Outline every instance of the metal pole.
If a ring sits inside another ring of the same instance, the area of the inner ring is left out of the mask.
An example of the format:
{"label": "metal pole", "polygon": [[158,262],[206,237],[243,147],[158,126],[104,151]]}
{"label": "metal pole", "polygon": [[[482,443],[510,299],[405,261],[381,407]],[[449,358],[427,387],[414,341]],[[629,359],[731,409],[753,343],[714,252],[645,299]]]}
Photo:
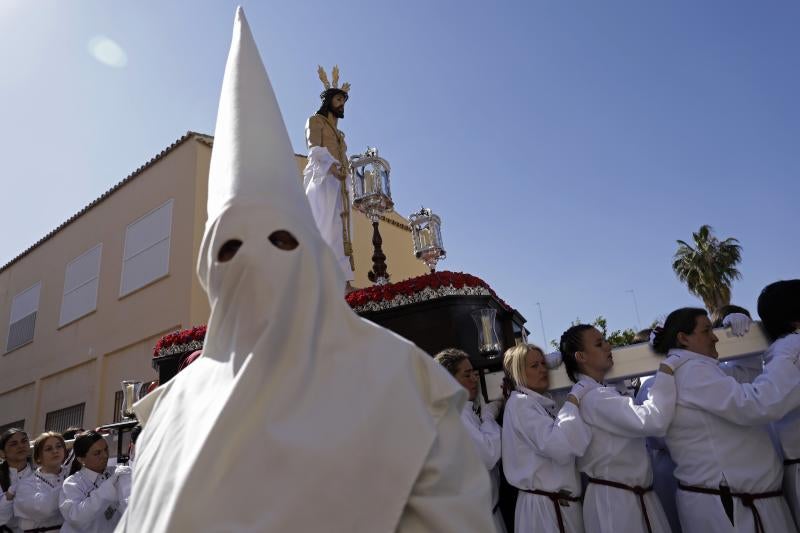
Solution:
{"label": "metal pole", "polygon": [[641,321],[639,313],[637,299],[636,300],[635,290],[632,289],[625,291],[631,293],[633,300],[634,307],[637,321],[637,326],[638,330],[641,330]]}
{"label": "metal pole", "polygon": [[547,337],[546,335],[544,326],[542,310],[540,302],[536,302],[536,304],[538,308],[539,313],[540,321],[544,343],[544,346],[542,346],[542,349],[546,351],[548,350],[548,344]]}

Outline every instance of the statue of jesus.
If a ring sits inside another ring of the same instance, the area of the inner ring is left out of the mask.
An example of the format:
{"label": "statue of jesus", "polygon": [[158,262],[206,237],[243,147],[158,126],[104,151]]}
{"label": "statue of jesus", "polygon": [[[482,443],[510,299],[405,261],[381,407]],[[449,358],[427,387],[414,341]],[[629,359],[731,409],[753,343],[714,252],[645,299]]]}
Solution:
{"label": "statue of jesus", "polygon": [[325,241],[333,250],[347,281],[346,291],[352,290],[353,271],[354,267],[350,225],[350,199],[347,180],[349,170],[344,133],[338,129],[338,120],[344,117],[345,104],[349,97],[350,84],[345,82],[340,89],[338,85],[339,71],[336,65],[332,71],[332,84],[321,65],[317,71],[325,89],[320,95],[322,102],[318,111],[307,120],[305,128],[308,152],[308,162],[304,172],[304,187],[316,223]]}

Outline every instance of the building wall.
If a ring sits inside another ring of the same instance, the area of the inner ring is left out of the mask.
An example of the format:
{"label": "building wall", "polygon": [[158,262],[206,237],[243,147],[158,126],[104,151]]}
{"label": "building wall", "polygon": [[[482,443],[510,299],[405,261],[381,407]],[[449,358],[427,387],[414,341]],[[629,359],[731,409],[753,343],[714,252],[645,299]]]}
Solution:
{"label": "building wall", "polygon": [[[151,366],[152,348],[162,335],[178,329],[207,323],[210,311],[207,297],[196,275],[196,263],[205,226],[208,175],[211,153],[210,138],[191,135],[163,153],[158,160],[0,272],[0,394],[0,426],[24,418],[25,428],[33,436],[44,430],[47,413],[85,402],[84,428],[110,423],[114,417],[114,397],[123,379],[151,380],[157,377]],[[125,234],[128,225],[171,199],[173,203],[168,274],[127,295],[120,296]],[[69,323],[59,324],[67,265],[78,256],[102,242],[96,310]],[[37,282],[42,283],[33,341],[5,354],[12,299],[19,293]],[[382,221],[380,227],[392,282],[425,273],[425,266],[412,256],[410,231]],[[367,273],[372,267],[372,228],[368,219],[354,212],[355,286],[368,286]],[[407,221],[394,212],[387,217],[406,228]],[[305,158],[297,155],[299,172],[305,165]]]}
{"label": "building wall", "polygon": [[[17,293],[40,280],[42,284],[33,342],[0,356],[0,424],[26,416],[26,428],[33,434],[43,431],[46,413],[85,401],[84,426],[91,427],[107,422],[108,398],[120,385],[111,381],[104,380],[104,369],[119,360],[117,354],[126,347],[148,344],[166,331],[187,325],[192,317],[189,295],[198,288],[194,272],[195,244],[195,188],[201,174],[207,175],[207,167],[198,171],[199,151],[210,152],[210,148],[190,138],[48,239],[1,273],[0,338],[4,341],[8,331],[11,302]],[[171,199],[173,203],[168,275],[122,297],[120,291],[125,233],[128,225]],[[59,327],[66,266],[73,259],[98,243],[102,244],[96,311]],[[33,414],[20,393],[11,391],[31,382],[37,391]],[[154,378],[155,374],[149,367],[150,350],[140,350],[143,360],[135,368],[136,377]]]}

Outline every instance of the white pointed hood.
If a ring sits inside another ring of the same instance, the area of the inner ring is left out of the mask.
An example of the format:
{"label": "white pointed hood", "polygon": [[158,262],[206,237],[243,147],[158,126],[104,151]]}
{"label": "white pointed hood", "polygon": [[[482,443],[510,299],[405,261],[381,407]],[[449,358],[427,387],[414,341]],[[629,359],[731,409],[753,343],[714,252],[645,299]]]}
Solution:
{"label": "white pointed hood", "polygon": [[210,168],[208,194],[208,225],[212,223],[230,203],[240,203],[282,206],[310,220],[311,215],[305,195],[298,183],[297,168],[288,134],[270,82],[241,6],[236,12],[231,47],[225,70],[219,106]]}
{"label": "white pointed hood", "polygon": [[[488,477],[478,463],[471,446],[459,445],[468,436],[456,427],[441,435],[446,420],[460,425],[459,415],[466,393],[424,353],[405,340],[356,316],[343,299],[343,277],[334,255],[318,233],[299,182],[299,174],[275,98],[241,7],[238,11],[222,89],[209,181],[209,215],[198,264],[198,274],[209,297],[211,312],[203,356],[134,407],[145,427],[137,444],[137,462],[130,505],[117,531],[259,531],[390,531],[397,530],[432,450],[447,454],[446,464],[433,467],[434,477],[452,464],[459,479],[447,484],[466,494],[464,511],[454,512],[454,531],[465,531],[464,522],[490,525]],[[289,232],[300,244],[293,250],[280,249],[268,238],[276,231]],[[221,263],[217,257],[223,245],[233,239],[243,243],[231,260]],[[452,494],[442,512],[454,509]]]}

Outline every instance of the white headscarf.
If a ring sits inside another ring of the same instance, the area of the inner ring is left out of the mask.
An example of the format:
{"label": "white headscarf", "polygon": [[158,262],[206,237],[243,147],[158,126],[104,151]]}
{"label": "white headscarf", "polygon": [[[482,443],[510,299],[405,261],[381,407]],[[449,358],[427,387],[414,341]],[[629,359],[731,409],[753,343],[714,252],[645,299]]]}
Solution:
{"label": "white headscarf", "polygon": [[[212,310],[202,357],[133,408],[145,425],[137,445],[137,462],[129,508],[117,531],[392,531],[398,527],[409,499],[436,442],[442,442],[440,420],[451,413],[457,418],[466,397],[464,391],[424,353],[398,336],[356,316],[343,300],[343,277],[332,252],[319,235],[299,182],[291,146],[270,84],[243,13],[239,7],[222,89],[209,180],[208,218],[197,271],[208,294]],[[489,499],[488,479],[453,478],[450,484],[471,484],[465,508]],[[468,445],[450,454],[460,473],[481,468]],[[268,238],[277,230],[289,231],[300,244],[295,250],[278,249]],[[234,238],[243,244],[229,262],[217,261],[221,245]],[[476,513],[467,509],[463,517],[454,516],[454,532]],[[443,499],[442,505],[451,510],[454,502]]]}

